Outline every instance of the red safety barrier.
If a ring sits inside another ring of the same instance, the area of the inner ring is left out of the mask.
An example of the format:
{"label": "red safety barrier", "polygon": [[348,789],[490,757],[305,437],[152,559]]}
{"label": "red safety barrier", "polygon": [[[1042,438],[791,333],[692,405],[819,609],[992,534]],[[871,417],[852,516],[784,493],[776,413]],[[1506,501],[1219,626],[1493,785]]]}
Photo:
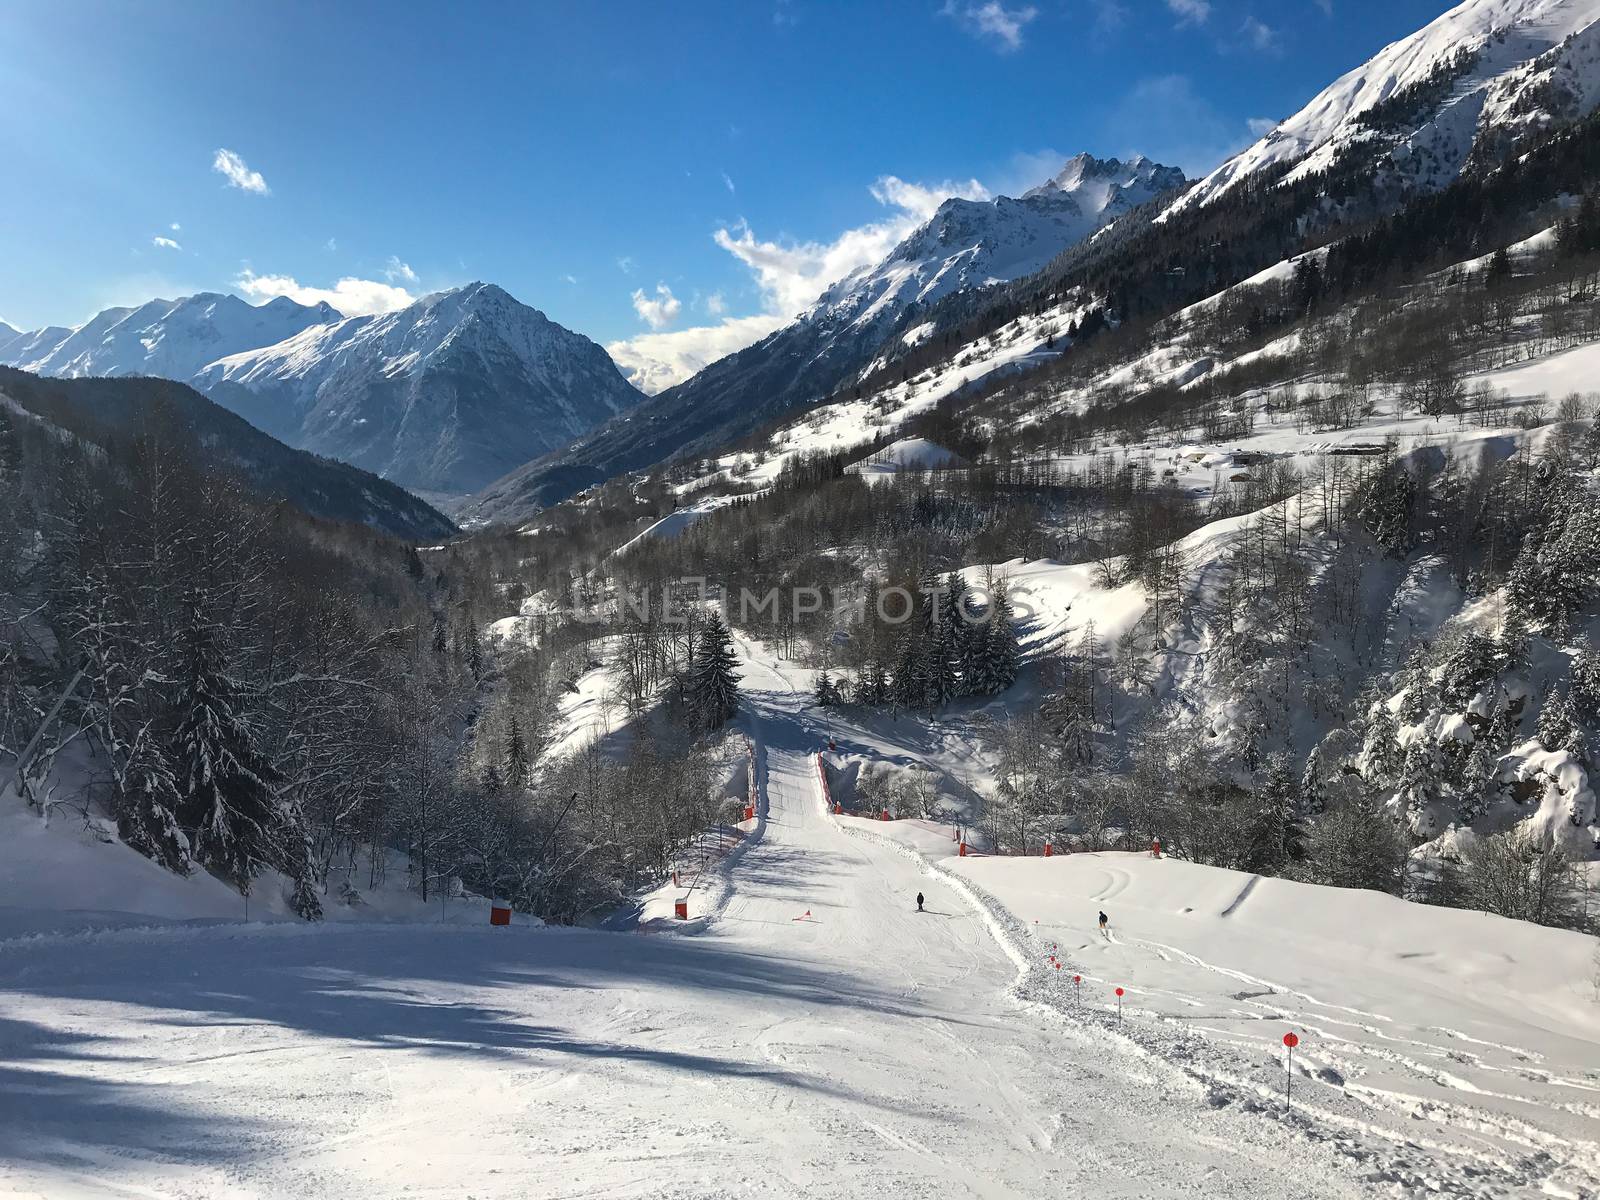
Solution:
{"label": "red safety barrier", "polygon": [[891,819],[889,810],[885,807],[881,812],[880,820],[886,822]]}
{"label": "red safety barrier", "polygon": [[688,902],[687,898],[680,898],[675,901],[674,908],[674,914],[676,919],[683,920],[688,920]]}
{"label": "red safety barrier", "polygon": [[755,819],[755,808],[753,804],[748,804],[744,807],[743,814],[743,820],[748,821]]}
{"label": "red safety barrier", "polygon": [[1053,844],[1048,840],[1044,843],[1043,852],[1043,857],[1052,857],[1054,852],[1053,849]]}
{"label": "red safety barrier", "polygon": [[968,845],[964,842],[960,842],[958,848],[958,857],[964,857],[968,856]]}
{"label": "red safety barrier", "polygon": [[490,924],[494,926],[509,926],[511,922],[511,909],[492,902],[490,914]]}
{"label": "red safety barrier", "polygon": [[837,812],[841,810],[834,802],[831,795],[831,789],[828,780],[823,756],[818,752],[816,759],[819,780],[825,805]]}

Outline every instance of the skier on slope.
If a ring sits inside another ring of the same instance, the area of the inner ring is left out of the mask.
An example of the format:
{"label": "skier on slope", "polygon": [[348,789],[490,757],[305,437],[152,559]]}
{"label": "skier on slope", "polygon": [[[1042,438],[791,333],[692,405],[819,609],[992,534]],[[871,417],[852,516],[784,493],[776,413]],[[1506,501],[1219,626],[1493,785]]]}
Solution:
{"label": "skier on slope", "polygon": [[916,897],[917,908],[918,912],[924,912],[924,895],[919,891]]}
{"label": "skier on slope", "polygon": [[1099,929],[1103,937],[1107,936],[1108,926],[1108,917],[1102,910],[1098,914],[1098,921]]}

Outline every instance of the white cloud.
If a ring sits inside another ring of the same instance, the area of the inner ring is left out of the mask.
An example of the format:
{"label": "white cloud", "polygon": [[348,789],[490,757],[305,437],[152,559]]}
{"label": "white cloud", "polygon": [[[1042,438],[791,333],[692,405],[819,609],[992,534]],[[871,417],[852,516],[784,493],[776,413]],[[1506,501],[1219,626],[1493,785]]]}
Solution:
{"label": "white cloud", "polygon": [[250,169],[240,155],[230,149],[218,149],[215,153],[212,166],[213,170],[221,174],[227,179],[230,186],[250,192],[263,195],[270,194],[270,190],[263,176],[257,171]]}
{"label": "white cloud", "polygon": [[[855,271],[880,261],[909,233],[928,219],[943,201],[953,196],[971,199],[987,199],[990,192],[975,180],[920,184],[885,175],[870,185],[870,194],[892,212],[884,219],[847,230],[829,242],[759,239],[746,222],[715,230],[714,241],[748,267],[760,292],[762,313],[729,317],[723,293],[713,293],[703,302],[708,315],[724,318],[718,324],[643,335],[609,345],[613,357],[641,389],[653,394],[689,377],[704,366],[761,339],[813,304],[827,287]],[[656,330],[661,328],[646,316],[647,308],[661,303],[664,284],[653,299],[640,290],[633,292],[634,307]]]}
{"label": "white cloud", "polygon": [[328,252],[336,252],[338,248],[338,244],[335,237],[330,236],[326,241],[323,248]]}
{"label": "white cloud", "polygon": [[608,344],[607,350],[633,384],[648,394],[654,395],[690,377],[709,364],[759,341],[787,322],[785,318],[767,314],[726,319],[717,325],[690,328],[668,333],[651,333]]}
{"label": "white cloud", "polygon": [[311,305],[324,301],[346,316],[365,315],[393,311],[414,303],[415,297],[404,288],[385,282],[349,277],[340,278],[330,289],[305,285],[288,275],[258,275],[247,269],[235,281],[235,287],[251,299],[259,302],[284,295],[302,304]]}
{"label": "white cloud", "polygon": [[1276,53],[1280,48],[1279,33],[1252,15],[1246,15],[1241,27],[1241,34],[1246,44],[1258,52],[1267,53]]}
{"label": "white cloud", "polygon": [[176,240],[163,236],[156,236],[152,238],[152,245],[158,248],[168,249],[176,251],[181,251],[182,247]]}
{"label": "white cloud", "polygon": [[579,282],[576,276],[569,273],[562,276],[563,280],[570,285],[575,285]]}
{"label": "white cloud", "polygon": [[1167,0],[1167,5],[1172,12],[1180,18],[1180,23],[1186,23],[1190,22],[1199,23],[1204,22],[1210,15],[1210,0]]}
{"label": "white cloud", "polygon": [[397,256],[391,255],[388,260],[384,272],[385,277],[392,283],[400,279],[408,283],[418,283],[418,276],[409,264],[399,260]]}
{"label": "white cloud", "polygon": [[172,222],[169,226],[170,231],[175,233],[181,231],[181,225],[177,222]]}
{"label": "white cloud", "polygon": [[1000,53],[1010,53],[1022,48],[1024,27],[1037,17],[1039,11],[1031,6],[1008,9],[998,0],[987,0],[983,3],[959,3],[955,0],[947,0],[941,14],[957,20],[975,36],[990,40]]}
{"label": "white cloud", "polygon": [[730,194],[736,194],[736,188],[734,182],[726,171],[722,171],[721,177],[726,187]]}
{"label": "white cloud", "polygon": [[632,274],[634,269],[635,263],[633,258],[627,255],[616,258],[616,266],[625,274]]}
{"label": "white cloud", "polygon": [[1249,118],[1246,123],[1251,134],[1257,138],[1264,137],[1276,128],[1279,122],[1270,118]]}
{"label": "white cloud", "polygon": [[636,289],[632,294],[633,307],[641,319],[653,330],[660,330],[671,324],[681,310],[682,305],[665,283],[658,283],[653,298],[642,289]]}
{"label": "white cloud", "polygon": [[753,272],[769,313],[791,318],[811,305],[828,286],[861,268],[880,261],[901,240],[930,217],[942,201],[953,196],[975,199],[986,199],[990,193],[976,180],[948,181],[932,185],[910,183],[893,176],[883,176],[869,188],[879,204],[897,210],[890,218],[848,230],[830,242],[760,241],[746,223],[715,231],[715,243],[735,256]]}
{"label": "white cloud", "polygon": [[1094,30],[1098,34],[1108,34],[1122,27],[1129,17],[1129,11],[1120,0],[1091,0],[1095,10]]}

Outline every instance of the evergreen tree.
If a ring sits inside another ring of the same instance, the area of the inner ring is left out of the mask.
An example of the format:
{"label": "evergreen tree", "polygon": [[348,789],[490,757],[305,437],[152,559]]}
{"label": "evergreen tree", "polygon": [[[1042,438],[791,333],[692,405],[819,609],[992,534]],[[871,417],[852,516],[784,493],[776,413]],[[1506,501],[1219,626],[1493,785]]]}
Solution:
{"label": "evergreen tree", "polygon": [[980,695],[996,695],[1010,688],[1017,680],[1020,654],[1013,622],[1013,612],[1003,579],[992,585],[988,619],[984,626],[985,635],[977,667],[976,686],[971,690]]}
{"label": "evergreen tree", "polygon": [[707,620],[699,636],[690,670],[688,697],[691,708],[704,728],[716,730],[726,723],[736,712],[739,698],[738,683],[740,677],[735,670],[736,658],[730,633],[720,614],[713,613]]}
{"label": "evergreen tree", "polygon": [[1362,752],[1363,777],[1370,783],[1382,786],[1390,783],[1397,777],[1402,757],[1397,743],[1398,729],[1394,715],[1386,701],[1380,699],[1372,705],[1368,714]]}
{"label": "evergreen tree", "polygon": [[887,703],[890,695],[890,687],[888,674],[882,662],[875,659],[869,666],[861,687],[860,696],[863,702],[877,706]]}
{"label": "evergreen tree", "polygon": [[1485,286],[1488,290],[1498,290],[1511,280],[1513,272],[1512,265],[1506,247],[1501,247],[1494,252],[1486,269],[1484,278]]}
{"label": "evergreen tree", "polygon": [[1249,869],[1256,872],[1278,874],[1300,853],[1300,832],[1298,819],[1299,797],[1287,754],[1280,752],[1268,757],[1265,777],[1255,797],[1255,810],[1252,823]]}
{"label": "evergreen tree", "polygon": [[828,669],[824,668],[817,677],[814,692],[814,702],[820,707],[830,707],[835,705],[838,701],[837,691]]}
{"label": "evergreen tree", "polygon": [[116,815],[119,835],[124,842],[142,854],[177,874],[186,875],[192,868],[189,840],[180,827],[178,816],[181,800],[171,767],[150,725],[146,724],[134,737],[127,763],[117,780]]}
{"label": "evergreen tree", "polygon": [[898,708],[916,710],[923,707],[927,693],[926,670],[926,659],[921,638],[913,633],[907,633],[902,640],[889,691],[890,699]]}
{"label": "evergreen tree", "polygon": [[1489,726],[1484,735],[1483,740],[1489,752],[1496,755],[1507,752],[1518,738],[1520,732],[1519,721],[1513,713],[1507,698],[1502,692],[1497,694],[1491,714]]}
{"label": "evergreen tree", "polygon": [[1404,557],[1412,547],[1414,539],[1414,513],[1417,495],[1417,483],[1403,463],[1390,459],[1377,472],[1363,490],[1357,511],[1358,518],[1381,548],[1393,557]]}
{"label": "evergreen tree", "polygon": [[1495,774],[1496,759],[1482,738],[1474,742],[1463,769],[1458,811],[1459,819],[1465,824],[1470,825],[1482,816],[1488,804]]}
{"label": "evergreen tree", "polygon": [[287,816],[275,790],[281,778],[261,750],[244,711],[240,686],[227,672],[217,630],[200,614],[198,604],[191,604],[187,670],[178,704],[179,719],[173,740],[174,774],[181,798],[180,821],[192,834],[193,859],[247,893],[252,882],[282,851]]}
{"label": "evergreen tree", "polygon": [[1423,662],[1422,650],[1418,648],[1413,651],[1400,680],[1403,691],[1397,715],[1402,722],[1411,726],[1421,722],[1429,710],[1431,689],[1429,676]]}
{"label": "evergreen tree", "polygon": [[1313,817],[1322,813],[1327,808],[1327,791],[1320,747],[1314,747],[1308,756],[1301,775],[1300,786],[1300,799],[1302,811]]}
{"label": "evergreen tree", "polygon": [[1541,706],[1537,721],[1537,735],[1540,742],[1547,751],[1561,750],[1572,735],[1577,724],[1572,706],[1566,697],[1560,694],[1552,687]]}
{"label": "evergreen tree", "polygon": [[1573,662],[1568,696],[1578,720],[1591,730],[1600,725],[1600,655],[1584,640]]}
{"label": "evergreen tree", "polygon": [[409,576],[416,582],[421,582],[425,577],[425,567],[415,546],[409,546],[406,551],[406,569]]}
{"label": "evergreen tree", "polygon": [[924,702],[929,709],[936,710],[948,704],[960,691],[958,675],[959,651],[956,640],[957,628],[941,619],[930,639],[925,642],[925,685]]}
{"label": "evergreen tree", "polygon": [[514,787],[526,787],[531,779],[531,761],[516,713],[512,713],[509,719],[506,750],[504,760],[505,766],[504,779]]}
{"label": "evergreen tree", "polygon": [[1437,798],[1440,772],[1436,754],[1426,738],[1420,736],[1413,739],[1406,747],[1402,756],[1397,788],[1397,797],[1402,811],[1413,829],[1420,833],[1425,832],[1429,806]]}
{"label": "evergreen tree", "polygon": [[1507,576],[1506,589],[1511,608],[1531,621],[1557,628],[1592,603],[1594,595],[1593,581],[1600,572],[1600,503],[1585,492],[1575,489],[1557,499],[1550,521],[1537,534],[1529,536]]}

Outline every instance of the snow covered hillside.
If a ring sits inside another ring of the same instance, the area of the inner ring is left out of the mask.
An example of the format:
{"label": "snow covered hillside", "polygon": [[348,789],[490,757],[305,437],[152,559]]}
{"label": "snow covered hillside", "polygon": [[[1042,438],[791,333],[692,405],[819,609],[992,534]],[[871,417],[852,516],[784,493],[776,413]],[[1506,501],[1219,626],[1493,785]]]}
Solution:
{"label": "snow covered hillside", "polygon": [[1247,178],[1279,168],[1285,182],[1337,170],[1376,170],[1383,184],[1400,189],[1437,189],[1452,180],[1474,155],[1493,162],[1521,137],[1591,112],[1600,98],[1600,5],[1594,0],[1465,0],[1414,34],[1391,45],[1326,88],[1298,112],[1204,178],[1168,208],[1168,214],[1213,201]]}

